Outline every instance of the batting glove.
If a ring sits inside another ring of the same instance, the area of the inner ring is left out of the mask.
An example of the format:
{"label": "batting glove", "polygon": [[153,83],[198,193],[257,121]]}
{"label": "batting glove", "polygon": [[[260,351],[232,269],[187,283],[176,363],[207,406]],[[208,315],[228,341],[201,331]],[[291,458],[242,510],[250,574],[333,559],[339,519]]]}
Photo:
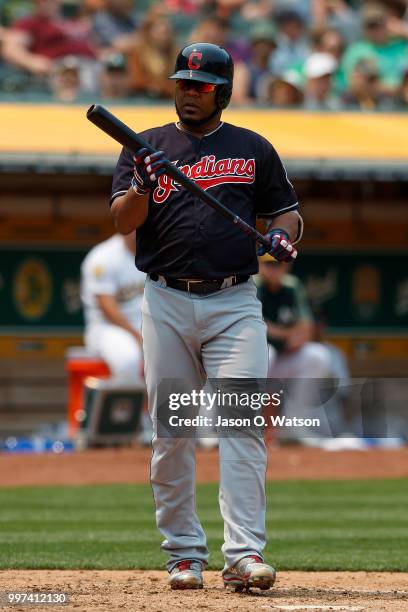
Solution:
{"label": "batting glove", "polygon": [[133,159],[134,163],[133,174],[131,185],[134,191],[139,195],[145,195],[152,189],[160,176],[165,173],[165,169],[164,165],[165,159],[165,155],[163,151],[160,151],[150,154],[146,148],[141,148],[136,154]]}
{"label": "batting glove", "polygon": [[288,233],[284,230],[279,228],[274,228],[267,233],[265,237],[269,238],[271,242],[269,249],[263,245],[259,245],[257,252],[258,256],[265,255],[267,252],[271,255],[279,262],[293,262],[297,256],[297,251],[290,242]]}

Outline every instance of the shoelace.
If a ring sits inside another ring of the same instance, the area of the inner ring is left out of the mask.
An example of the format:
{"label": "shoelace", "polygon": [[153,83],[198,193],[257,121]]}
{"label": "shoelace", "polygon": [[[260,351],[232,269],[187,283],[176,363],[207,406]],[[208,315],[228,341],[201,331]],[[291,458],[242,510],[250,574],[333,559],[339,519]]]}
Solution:
{"label": "shoelace", "polygon": [[247,557],[255,560],[255,562],[259,563],[263,563],[263,559],[260,557],[256,555],[249,555],[251,556]]}

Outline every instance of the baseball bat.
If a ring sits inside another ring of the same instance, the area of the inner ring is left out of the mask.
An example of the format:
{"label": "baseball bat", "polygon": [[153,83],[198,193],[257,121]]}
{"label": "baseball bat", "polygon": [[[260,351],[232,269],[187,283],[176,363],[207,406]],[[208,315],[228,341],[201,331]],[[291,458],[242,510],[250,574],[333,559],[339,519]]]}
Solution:
{"label": "baseball bat", "polygon": [[[193,194],[198,197],[220,214],[233,223],[242,231],[266,247],[268,251],[271,245],[270,239],[264,236],[209,193],[200,188],[195,182],[184,174],[172,163],[166,158],[164,165],[166,169],[166,173]],[[150,154],[157,152],[149,143],[101,105],[92,105],[88,110],[86,115],[87,119],[122,145],[130,150],[134,153],[142,147],[147,149]]]}

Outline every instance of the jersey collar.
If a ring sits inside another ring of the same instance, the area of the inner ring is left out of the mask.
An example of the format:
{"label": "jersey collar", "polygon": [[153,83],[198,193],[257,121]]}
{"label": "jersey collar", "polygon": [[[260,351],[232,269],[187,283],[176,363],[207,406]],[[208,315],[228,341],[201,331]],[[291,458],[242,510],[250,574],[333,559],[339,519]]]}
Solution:
{"label": "jersey collar", "polygon": [[174,122],[176,127],[180,132],[185,133],[199,139],[207,137],[215,133],[219,130],[221,129],[225,122],[221,121],[219,126],[212,131],[208,133],[201,136],[199,136],[181,128],[178,124],[178,122]]}

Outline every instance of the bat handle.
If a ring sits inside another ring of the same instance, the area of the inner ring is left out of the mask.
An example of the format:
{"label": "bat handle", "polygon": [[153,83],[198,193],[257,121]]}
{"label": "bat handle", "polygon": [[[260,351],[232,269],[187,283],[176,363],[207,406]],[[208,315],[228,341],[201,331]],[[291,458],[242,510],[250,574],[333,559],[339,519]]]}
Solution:
{"label": "bat handle", "polygon": [[261,234],[258,234],[260,235],[256,237],[256,241],[263,245],[263,246],[267,249],[268,253],[271,246],[271,241],[269,237]]}

